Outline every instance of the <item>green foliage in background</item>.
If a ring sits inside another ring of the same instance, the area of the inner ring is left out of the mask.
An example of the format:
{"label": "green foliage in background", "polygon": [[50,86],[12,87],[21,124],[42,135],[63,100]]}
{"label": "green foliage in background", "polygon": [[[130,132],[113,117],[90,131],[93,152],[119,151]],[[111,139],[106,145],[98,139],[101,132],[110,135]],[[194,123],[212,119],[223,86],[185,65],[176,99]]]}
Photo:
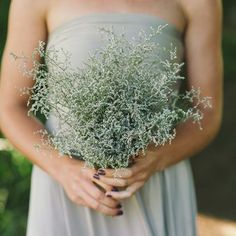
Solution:
{"label": "green foliage in background", "polygon": [[7,26],[8,10],[10,2],[9,0],[1,0],[0,3],[0,58],[2,57],[2,53],[6,38]]}
{"label": "green foliage in background", "polygon": [[31,165],[20,153],[13,149],[8,149],[4,150],[0,150],[0,158],[1,156],[0,165],[0,223],[0,235],[8,236],[19,235],[25,235],[26,224],[28,208],[29,196]]}
{"label": "green foliage in background", "polygon": [[224,60],[225,78],[225,83],[232,82],[232,80],[235,80],[236,70],[235,62],[236,48],[236,27],[234,28],[225,28],[224,31],[223,46]]}

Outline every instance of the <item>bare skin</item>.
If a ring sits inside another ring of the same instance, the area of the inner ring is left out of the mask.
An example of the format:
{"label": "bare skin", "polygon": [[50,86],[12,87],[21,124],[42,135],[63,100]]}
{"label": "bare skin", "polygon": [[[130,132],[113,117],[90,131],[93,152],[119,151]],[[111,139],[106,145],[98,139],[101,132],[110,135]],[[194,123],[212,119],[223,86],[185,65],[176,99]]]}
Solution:
{"label": "bare skin", "polygon": [[[219,0],[166,0],[156,1],[152,0],[144,1],[139,0],[133,1],[124,0],[120,1],[99,0],[95,1],[75,0],[44,0],[40,1],[22,0],[13,0],[11,4],[8,36],[2,62],[0,92],[0,120],[1,130],[17,149],[21,151],[31,162],[39,166],[63,186],[69,198],[76,204],[86,206],[108,215],[114,216],[120,213],[118,205],[120,200],[131,196],[157,171],[161,171],[170,166],[193,155],[203,149],[216,135],[220,127],[222,116],[222,75],[221,32],[221,4]],[[59,159],[56,151],[43,150],[43,152],[37,152],[33,146],[36,143],[40,143],[40,136],[31,134],[44,127],[35,117],[28,117],[26,104],[28,97],[22,97],[14,87],[18,88],[32,86],[31,80],[26,80],[16,68],[9,58],[10,51],[19,54],[23,52],[29,56],[37,45],[39,40],[47,40],[48,34],[62,24],[79,16],[99,11],[134,12],[142,12],[159,16],[175,25],[180,31],[184,32],[185,56],[187,67],[188,86],[201,87],[202,95],[212,97],[213,109],[204,112],[205,116],[202,124],[204,131],[200,131],[197,127],[190,122],[180,125],[177,129],[177,137],[171,144],[157,149],[151,143],[144,161],[140,153],[135,165],[131,168],[116,171],[116,179],[112,170],[105,170],[106,175],[99,175],[100,179],[93,178],[95,169],[84,168],[84,163],[67,157]],[[117,192],[111,191],[113,185],[124,187],[123,191]],[[98,189],[92,182],[99,184],[106,190],[106,194]]]}

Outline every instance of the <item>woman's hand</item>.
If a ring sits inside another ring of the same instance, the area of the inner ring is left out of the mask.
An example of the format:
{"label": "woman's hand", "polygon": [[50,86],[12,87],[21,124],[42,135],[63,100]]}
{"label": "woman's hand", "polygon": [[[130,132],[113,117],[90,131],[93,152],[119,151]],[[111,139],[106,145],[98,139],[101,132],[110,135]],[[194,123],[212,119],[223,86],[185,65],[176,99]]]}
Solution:
{"label": "woman's hand", "polygon": [[63,163],[60,168],[56,177],[58,181],[63,187],[71,201],[79,205],[82,205],[93,209],[102,213],[106,215],[112,216],[121,215],[123,214],[120,203],[116,200],[108,197],[105,194],[106,191],[111,191],[113,187],[108,184],[104,183],[92,176],[96,174],[96,170],[84,166],[84,162],[79,160],[72,159],[68,157],[60,157],[64,159],[60,161]]}
{"label": "woman's hand", "polygon": [[117,187],[122,187],[122,190],[118,191],[114,188],[106,192],[106,196],[111,197],[114,199],[123,199],[131,197],[136,191],[142,187],[145,183],[157,170],[157,166],[158,158],[156,152],[147,149],[145,155],[142,154],[142,152],[135,158],[134,163],[131,168],[126,168],[114,170],[110,169],[106,169],[102,171],[98,171],[99,179],[103,184],[110,185]]}

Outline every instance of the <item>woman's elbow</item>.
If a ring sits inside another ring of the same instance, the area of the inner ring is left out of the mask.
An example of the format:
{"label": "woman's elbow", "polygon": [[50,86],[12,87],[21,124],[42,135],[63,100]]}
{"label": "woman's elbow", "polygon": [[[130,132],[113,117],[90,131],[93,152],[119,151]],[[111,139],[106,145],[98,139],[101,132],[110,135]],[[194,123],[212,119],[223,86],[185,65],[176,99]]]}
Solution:
{"label": "woman's elbow", "polygon": [[205,129],[207,130],[206,134],[209,140],[209,142],[212,142],[218,135],[221,129],[223,117],[223,114],[222,109],[217,109],[219,110],[212,110],[206,113],[204,118],[203,119],[203,130]]}

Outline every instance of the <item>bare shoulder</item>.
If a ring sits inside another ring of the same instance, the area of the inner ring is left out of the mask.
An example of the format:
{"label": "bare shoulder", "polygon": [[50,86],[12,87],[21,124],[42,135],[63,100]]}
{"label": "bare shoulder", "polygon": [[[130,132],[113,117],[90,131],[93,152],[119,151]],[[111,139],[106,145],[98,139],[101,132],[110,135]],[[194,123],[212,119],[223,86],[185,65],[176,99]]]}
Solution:
{"label": "bare shoulder", "polygon": [[[43,0],[37,1],[39,0],[12,0],[10,5],[9,16],[9,32],[11,35],[12,27],[17,34],[17,30],[21,30],[21,33],[28,32],[31,30],[33,34],[38,29],[42,30],[42,27],[45,23],[45,21],[50,1]],[[32,29],[36,29],[34,30],[32,31]]]}
{"label": "bare shoulder", "polygon": [[39,0],[13,0],[11,1],[10,10],[10,14],[21,17],[28,16],[30,15],[36,17],[42,17],[46,14],[48,6],[50,1],[43,0],[37,1]]}
{"label": "bare shoulder", "polygon": [[205,46],[219,51],[221,46],[222,40],[222,4],[221,0],[178,0],[181,2],[181,6],[185,15],[187,20],[187,24],[185,38],[191,45],[195,43],[192,41],[196,41],[196,44],[204,44]]}
{"label": "bare shoulder", "polygon": [[214,20],[216,24],[221,22],[222,18],[222,4],[221,0],[179,0],[179,1],[184,12],[189,22],[193,21],[197,21],[202,23],[204,21],[208,21],[205,23],[210,23]]}
{"label": "bare shoulder", "polygon": [[9,17],[7,38],[5,50],[7,50],[10,48],[17,52],[21,49],[27,52],[31,50],[36,45],[39,40],[46,40],[47,31],[45,22],[48,6],[49,1],[43,0],[37,1],[39,0],[12,0],[10,6],[9,13]]}

